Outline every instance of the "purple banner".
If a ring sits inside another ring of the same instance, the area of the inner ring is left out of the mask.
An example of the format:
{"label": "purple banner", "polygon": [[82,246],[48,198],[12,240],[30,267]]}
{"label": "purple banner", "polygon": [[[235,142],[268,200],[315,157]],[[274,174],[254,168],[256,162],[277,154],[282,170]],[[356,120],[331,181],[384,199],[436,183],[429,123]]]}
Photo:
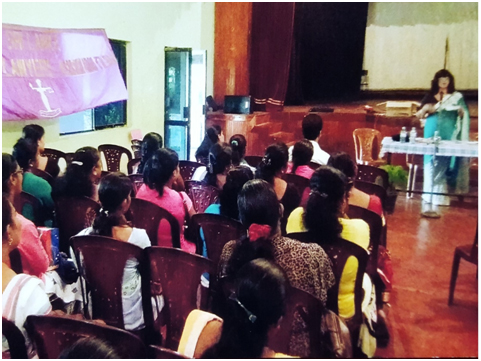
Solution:
{"label": "purple banner", "polygon": [[127,99],[127,91],[116,60],[104,30],[100,29],[51,29],[2,24],[2,120],[39,119],[54,118],[79,112],[112,102]]}

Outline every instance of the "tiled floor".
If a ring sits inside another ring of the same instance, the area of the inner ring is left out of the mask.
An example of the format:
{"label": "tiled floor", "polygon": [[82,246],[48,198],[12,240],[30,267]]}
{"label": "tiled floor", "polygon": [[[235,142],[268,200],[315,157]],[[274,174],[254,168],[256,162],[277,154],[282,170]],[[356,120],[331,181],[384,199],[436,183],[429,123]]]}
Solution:
{"label": "tiled floor", "polygon": [[478,198],[465,199],[463,203],[454,200],[451,206],[438,208],[442,216],[438,219],[422,218],[420,214],[422,205],[419,194],[412,199],[406,199],[404,194],[400,193],[397,200],[395,212],[387,217],[388,227],[387,246],[391,253],[394,273],[393,286],[390,303],[391,307],[384,307],[387,313],[391,339],[387,348],[377,350],[376,356],[388,358],[472,357],[478,357],[478,292],[477,267],[462,260],[460,265],[453,306],[447,305],[451,269],[455,247],[464,244],[472,244],[477,224],[478,210]]}

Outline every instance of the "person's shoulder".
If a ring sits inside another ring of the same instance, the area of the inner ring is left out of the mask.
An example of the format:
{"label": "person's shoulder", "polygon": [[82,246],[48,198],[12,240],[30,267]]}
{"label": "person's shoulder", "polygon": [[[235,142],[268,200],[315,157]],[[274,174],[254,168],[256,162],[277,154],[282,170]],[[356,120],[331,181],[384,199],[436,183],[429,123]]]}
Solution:
{"label": "person's shoulder", "polygon": [[282,243],[287,246],[288,246],[292,249],[300,250],[299,251],[303,254],[308,257],[312,257],[314,255],[318,253],[322,253],[323,254],[325,253],[321,246],[315,243],[309,243],[303,242],[291,238],[287,237],[282,237]]}
{"label": "person's shoulder", "polygon": [[361,229],[365,229],[369,230],[369,224],[365,221],[362,219],[355,219],[339,218],[340,222],[341,223],[343,227],[347,227],[359,230]]}
{"label": "person's shoulder", "polygon": [[145,229],[137,228],[133,227],[132,229],[132,233],[129,239],[129,243],[140,246],[142,248],[148,247],[151,246],[151,241]]}

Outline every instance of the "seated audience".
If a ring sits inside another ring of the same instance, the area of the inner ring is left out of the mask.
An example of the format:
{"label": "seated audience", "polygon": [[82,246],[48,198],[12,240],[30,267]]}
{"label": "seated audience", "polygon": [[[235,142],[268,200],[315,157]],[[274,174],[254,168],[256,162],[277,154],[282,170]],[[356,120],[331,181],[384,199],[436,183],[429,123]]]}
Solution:
{"label": "seated audience", "polygon": [[57,179],[52,192],[52,196],[55,198],[66,197],[83,197],[83,196],[91,198],[98,202],[98,190],[97,185],[100,179],[102,170],[102,164],[100,159],[100,155],[97,149],[88,146],[79,149],[75,152],[72,161],[67,167],[65,174]]}
{"label": "seated audience", "polygon": [[195,157],[197,161],[206,165],[208,164],[208,160],[209,152],[211,148],[214,144],[221,143],[224,141],[221,127],[218,125],[214,125],[207,129],[205,136],[201,144],[195,153]]}
{"label": "seated audience", "polygon": [[[302,130],[304,138],[310,141],[313,146],[313,155],[311,161],[317,163],[321,165],[326,165],[329,158],[329,154],[321,149],[318,142],[320,138],[323,125],[322,119],[319,115],[315,114],[307,114],[302,121]],[[289,147],[289,160],[292,160],[292,155],[293,147]]]}
{"label": "seated audience", "polygon": [[144,136],[141,146],[141,160],[139,165],[137,169],[137,174],[142,174],[146,163],[151,157],[156,150],[162,148],[163,144],[163,140],[160,134],[154,132],[150,132]]}
{"label": "seated audience", "polygon": [[255,173],[255,167],[251,167],[244,158],[245,157],[247,142],[245,137],[241,134],[235,134],[229,139],[229,144],[232,149],[232,162],[233,166],[244,166],[250,168],[253,173]]}
{"label": "seated audience", "polygon": [[[129,210],[131,201],[130,192],[131,194],[132,186],[130,179],[121,173],[110,173],[101,179],[99,189],[99,197],[102,208],[95,218],[92,226],[81,231],[78,235],[88,235],[90,234],[104,236],[113,238],[121,242],[126,242],[142,248],[150,247],[151,243],[145,230],[132,227],[125,217],[125,213]],[[126,330],[138,330],[145,327],[144,323],[143,314],[141,290],[141,278],[138,268],[139,264],[137,260],[128,260],[124,270],[122,285],[122,303],[124,315],[124,322]],[[104,255],[108,258],[108,254]]]}
{"label": "seated audience", "polygon": [[[348,182],[344,174],[338,170],[328,166],[322,166],[315,171],[311,179],[310,185],[311,193],[309,200],[314,199],[311,195],[320,196],[327,201],[320,203],[324,208],[317,210],[320,212],[335,213],[339,221],[339,225],[341,233],[340,237],[346,240],[354,243],[367,250],[369,246],[370,236],[369,225],[364,221],[360,219],[350,219],[345,215],[348,205],[348,199],[352,183]],[[286,229],[288,233],[306,232],[305,216],[306,210],[301,207],[297,207],[291,214],[288,220]],[[340,207],[337,201],[341,196],[343,201]],[[347,185],[344,187],[339,187],[340,182]]]}
{"label": "seated audience", "polygon": [[[223,321],[215,318],[200,330],[199,339],[193,335],[199,331],[190,328],[188,322],[195,323],[190,314],[184,331],[191,331],[187,334],[183,334],[179,346],[179,350],[195,348],[192,357],[213,358],[259,358],[286,357],[286,355],[276,353],[267,347],[269,337],[272,337],[285,311],[287,281],[283,272],[277,265],[264,259],[256,259],[249,262],[240,269],[235,278],[235,284],[233,292],[226,301],[229,309]],[[184,346],[184,340],[193,344],[192,347]],[[196,310],[192,315],[205,316]]]}
{"label": "seated audience", "polygon": [[297,142],[294,146],[292,153],[292,162],[288,163],[287,173],[295,174],[301,176],[305,178],[310,179],[315,170],[309,167],[313,154],[313,147],[311,143],[307,140],[302,140]]}
{"label": "seated audience", "polygon": [[226,176],[232,165],[232,149],[226,143],[220,144],[219,143],[213,145],[209,152],[208,161],[207,172],[202,182],[207,185],[215,187],[221,190],[226,182]]}
{"label": "seated audience", "polygon": [[[258,258],[265,258],[273,261],[284,270],[291,285],[309,293],[319,299],[322,303],[326,304],[328,289],[332,287],[335,281],[329,258],[321,247],[316,244],[306,244],[281,236],[280,227],[280,217],[283,211],[277,196],[271,185],[263,180],[255,179],[245,183],[239,195],[238,202],[240,221],[249,231],[247,237],[229,242],[224,246],[219,264],[219,278],[233,278],[241,267],[252,260]],[[294,326],[293,343],[296,356],[306,356],[306,352],[309,348],[309,337],[302,320],[298,319]]]}
{"label": "seated audience", "polygon": [[[20,242],[18,246],[20,253],[24,273],[42,278],[49,266],[49,258],[41,241],[36,226],[29,220],[16,211],[16,220],[21,226],[21,233]],[[11,204],[14,204],[15,197],[18,197],[22,190],[23,172],[13,157],[10,154],[2,153],[2,194],[7,197]]]}
{"label": "seated audience", "polygon": [[[25,329],[26,318],[30,315],[45,315],[50,313],[52,308],[47,295],[44,290],[44,283],[37,277],[25,274],[16,274],[11,268],[9,256],[10,252],[16,248],[21,241],[21,224],[18,220],[15,209],[4,195],[2,197],[2,316],[11,321],[18,327],[25,337],[27,349],[30,353],[32,346]],[[2,340],[2,353],[10,349],[4,337]]]}
{"label": "seated audience", "polygon": [[288,158],[287,149],[286,145],[283,143],[276,143],[269,146],[266,150],[265,155],[257,167],[256,178],[263,179],[272,185],[274,189],[278,199],[284,207],[283,218],[281,229],[284,234],[284,232],[287,218],[294,209],[299,206],[301,200],[301,196],[294,184],[288,183],[281,178],[282,173],[286,170]]}
{"label": "seated audience", "polygon": [[47,157],[42,155],[45,149],[45,131],[43,127],[39,125],[35,124],[31,124],[24,127],[22,133],[22,138],[26,139],[38,144],[38,149],[36,157],[37,159],[36,165],[38,169],[42,170],[48,173],[55,178],[59,175],[60,169],[57,162],[52,158]]}
{"label": "seated audience", "polygon": [[[383,217],[382,203],[378,196],[374,195],[370,195],[357,189],[356,189],[355,185],[351,188],[351,192],[349,196],[349,204],[361,207],[373,211]],[[330,157],[328,164],[344,173],[347,178],[352,182],[355,182],[358,168],[356,164],[348,154],[343,152],[340,152]]]}
{"label": "seated audience", "polygon": [[[37,159],[37,144],[29,140],[20,138],[14,146],[13,151],[13,156],[23,171],[23,182],[22,187],[23,191],[29,193],[39,199],[41,204],[41,208],[40,212],[42,215],[46,226],[51,226],[52,222],[54,205],[51,194],[52,189],[49,183],[45,180],[37,176],[30,172],[30,169],[36,165]],[[25,206],[20,212],[28,219],[35,222],[33,210],[30,206]]]}
{"label": "seated audience", "polygon": [[[155,151],[153,155],[147,162],[144,169],[144,183],[137,192],[136,198],[143,199],[154,203],[170,212],[176,218],[179,223],[181,236],[181,249],[194,254],[197,246],[193,243],[184,239],[184,221],[188,220],[195,212],[192,202],[188,196],[183,192],[178,192],[172,189],[172,183],[179,173],[179,162],[177,153],[169,149],[163,148]],[[158,246],[171,247],[172,245],[170,226],[166,221],[162,221],[159,226],[158,237]]]}
{"label": "seated audience", "polygon": [[114,348],[105,341],[94,337],[85,337],[78,340],[73,344],[69,347],[63,350],[59,355],[59,359],[117,359],[121,358],[116,352]]}

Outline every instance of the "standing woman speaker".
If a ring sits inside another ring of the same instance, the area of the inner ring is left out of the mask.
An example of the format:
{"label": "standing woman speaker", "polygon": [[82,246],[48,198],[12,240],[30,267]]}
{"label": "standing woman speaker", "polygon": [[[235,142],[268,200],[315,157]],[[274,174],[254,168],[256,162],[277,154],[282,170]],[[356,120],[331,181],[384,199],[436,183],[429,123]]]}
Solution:
{"label": "standing woman speaker", "polygon": [[[455,90],[454,76],[445,68],[437,72],[432,80],[430,92],[422,99],[421,108],[416,114],[424,128],[424,138],[432,138],[437,129],[442,140],[455,140],[468,141],[470,122],[469,111],[462,94]],[[434,166],[431,155],[424,155],[424,171],[423,200],[429,202],[431,192],[438,193],[448,193],[448,186],[457,194],[464,194],[469,192],[469,158],[436,156]],[[433,195],[433,204],[449,206],[450,202],[449,196]],[[431,186],[434,178],[434,187]]]}

